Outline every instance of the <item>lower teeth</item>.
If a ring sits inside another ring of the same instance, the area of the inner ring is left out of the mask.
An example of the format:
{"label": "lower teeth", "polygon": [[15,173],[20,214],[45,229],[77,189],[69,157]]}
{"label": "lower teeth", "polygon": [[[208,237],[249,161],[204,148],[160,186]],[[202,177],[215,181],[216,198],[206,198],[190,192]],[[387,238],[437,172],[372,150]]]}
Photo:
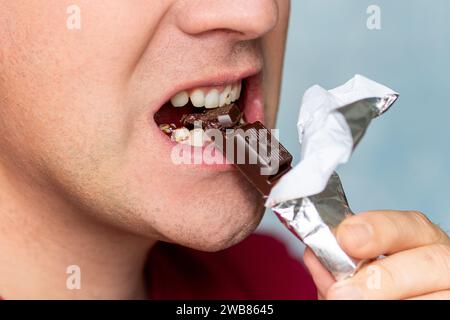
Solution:
{"label": "lower teeth", "polygon": [[185,127],[181,127],[183,128],[178,128],[174,130],[171,134],[171,140],[176,142],[190,145],[196,147],[203,147],[206,143],[211,141],[206,135],[204,130],[200,128],[196,128],[191,130]]}
{"label": "lower teeth", "polygon": [[204,110],[201,112],[184,114],[181,118],[180,123],[183,126],[177,127],[174,123],[166,124],[166,123],[159,125],[160,130],[170,137],[172,141],[179,143],[186,144],[196,147],[201,147],[211,140],[205,132],[205,130],[212,129],[216,129],[223,130],[238,127],[245,124],[241,111],[236,104],[231,104],[220,108],[208,110]]}
{"label": "lower teeth", "polygon": [[177,129],[175,124],[163,124],[159,126],[160,130],[164,132],[166,134],[170,135],[174,132],[173,131]]}
{"label": "lower teeth", "polygon": [[186,141],[190,136],[190,132],[188,128],[182,127],[183,128],[178,128],[174,130],[173,131],[171,134],[171,139],[172,141],[181,142]]}
{"label": "lower teeth", "polygon": [[206,132],[202,129],[200,128],[196,128],[190,131],[189,143],[191,146],[198,147],[202,147],[204,146],[206,142],[210,142],[210,140],[205,133]]}

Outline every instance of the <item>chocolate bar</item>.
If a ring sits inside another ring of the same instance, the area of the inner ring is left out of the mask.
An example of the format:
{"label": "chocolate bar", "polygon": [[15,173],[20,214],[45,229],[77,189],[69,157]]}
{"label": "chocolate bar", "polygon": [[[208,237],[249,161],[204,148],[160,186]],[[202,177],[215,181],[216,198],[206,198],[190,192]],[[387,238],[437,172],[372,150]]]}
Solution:
{"label": "chocolate bar", "polygon": [[181,119],[182,125],[188,128],[193,128],[197,123],[201,123],[202,129],[221,129],[230,128],[234,127],[238,125],[242,117],[242,112],[236,104],[231,104],[220,108],[208,109],[200,113],[192,113],[183,115]]}
{"label": "chocolate bar", "polygon": [[264,197],[268,196],[272,188],[284,174],[291,170],[292,156],[286,149],[271,133],[261,122],[249,123],[222,132],[223,140],[223,144],[216,143],[216,146],[238,169],[247,179]]}
{"label": "chocolate bar", "polygon": [[[187,128],[192,128],[200,125],[211,138],[215,144],[216,148],[222,152],[230,162],[234,164],[239,170],[254,186],[264,197],[268,196],[273,186],[277,183],[281,176],[291,169],[292,155],[279,142],[261,122],[257,122],[249,124],[241,124],[242,112],[236,104],[231,104],[223,107],[208,110],[198,113],[185,114],[181,119],[181,124]],[[221,130],[219,135],[223,138],[220,143],[214,135],[218,131],[213,129]]]}

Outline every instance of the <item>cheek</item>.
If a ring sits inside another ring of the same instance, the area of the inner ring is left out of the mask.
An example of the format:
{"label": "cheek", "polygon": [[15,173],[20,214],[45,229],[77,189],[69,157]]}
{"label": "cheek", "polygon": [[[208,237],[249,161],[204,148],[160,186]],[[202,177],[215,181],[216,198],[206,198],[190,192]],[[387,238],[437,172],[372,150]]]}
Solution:
{"label": "cheek", "polygon": [[94,93],[88,92],[73,82],[55,82],[44,77],[40,77],[35,74],[19,78],[15,76],[10,77],[9,85],[14,94],[5,97],[1,112],[1,146],[14,163],[14,158],[38,162],[47,166],[69,166],[75,160],[80,160],[83,156],[92,161],[107,157],[114,159],[125,148],[126,138],[126,123],[128,115],[125,109],[117,103],[117,97],[109,90],[98,90]]}
{"label": "cheek", "polygon": [[[81,155],[86,155],[92,163],[105,158],[118,162],[118,156],[124,153],[130,132],[130,124],[133,120],[132,109],[128,107],[125,89],[131,67],[145,47],[146,39],[153,30],[156,17],[163,8],[157,4],[150,10],[143,10],[148,1],[77,1],[82,22],[80,30],[68,30],[67,25],[67,3],[57,0],[49,0],[44,3],[39,1],[0,1],[4,14],[0,14],[2,39],[8,39],[0,45],[0,90],[1,104],[0,115],[1,148],[12,158],[30,159],[34,158],[42,163],[69,166],[71,162],[80,161]],[[130,20],[130,14],[137,18]]]}

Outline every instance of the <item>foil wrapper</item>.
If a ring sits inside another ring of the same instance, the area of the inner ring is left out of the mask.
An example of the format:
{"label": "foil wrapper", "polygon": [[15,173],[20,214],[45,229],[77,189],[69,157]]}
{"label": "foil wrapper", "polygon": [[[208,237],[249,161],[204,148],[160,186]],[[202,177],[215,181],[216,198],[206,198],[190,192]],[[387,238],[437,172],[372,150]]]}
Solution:
{"label": "foil wrapper", "polygon": [[303,149],[301,162],[277,184],[269,196],[265,206],[271,207],[281,221],[312,250],[321,262],[338,281],[354,275],[365,262],[356,260],[348,256],[339,245],[333,231],[345,218],[352,214],[339,177],[335,170],[338,165],[348,161],[352,152],[362,139],[372,120],[387,111],[398,98],[398,94],[388,88],[361,76],[357,76],[343,86],[330,91],[317,90],[317,86],[308,91],[305,111],[300,113],[298,129]]}
{"label": "foil wrapper", "polygon": [[273,209],[281,221],[300,239],[311,249],[330,273],[334,276],[336,280],[342,280],[354,274],[364,262],[355,260],[349,257],[341,248],[332,232],[339,224],[343,220],[349,215],[353,214],[348,205],[344,191],[339,178],[337,174],[333,174],[325,190],[320,194],[315,196],[286,201],[277,205]]}

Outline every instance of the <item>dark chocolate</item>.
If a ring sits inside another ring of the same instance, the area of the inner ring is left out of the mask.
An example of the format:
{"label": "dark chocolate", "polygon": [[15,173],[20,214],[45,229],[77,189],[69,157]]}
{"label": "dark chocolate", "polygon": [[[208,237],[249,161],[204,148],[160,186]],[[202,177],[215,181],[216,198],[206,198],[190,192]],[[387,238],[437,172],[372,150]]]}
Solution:
{"label": "dark chocolate", "polygon": [[205,129],[219,129],[232,128],[238,125],[240,120],[242,116],[242,112],[237,105],[233,103],[229,105],[218,108],[210,109],[206,109],[200,113],[194,113],[183,115],[181,122],[185,127],[189,128],[193,128],[196,122],[201,122],[202,128]]}
{"label": "dark chocolate", "polygon": [[[284,174],[288,172],[291,168],[292,156],[279,142],[261,122],[257,122],[249,124],[240,125],[240,121],[242,117],[242,112],[236,104],[230,104],[230,105],[218,108],[202,110],[201,112],[186,114],[181,118],[182,125],[188,128],[193,128],[199,122],[208,135],[208,129],[219,129],[223,138],[221,142],[215,141],[216,137],[213,139],[216,147],[224,154],[253,185],[263,196],[268,196],[272,188]],[[277,147],[272,150],[273,145]]]}
{"label": "dark chocolate", "polygon": [[[260,122],[246,124],[236,129],[223,132],[224,141],[223,146],[216,144],[226,156],[253,185],[263,196],[268,196],[272,188],[284,174],[288,172],[291,168],[292,156],[278,140],[271,135],[270,131]],[[245,159],[242,159],[242,151],[238,151],[242,149],[245,153]],[[278,147],[272,150],[273,143]],[[266,171],[263,176],[262,169]]]}

